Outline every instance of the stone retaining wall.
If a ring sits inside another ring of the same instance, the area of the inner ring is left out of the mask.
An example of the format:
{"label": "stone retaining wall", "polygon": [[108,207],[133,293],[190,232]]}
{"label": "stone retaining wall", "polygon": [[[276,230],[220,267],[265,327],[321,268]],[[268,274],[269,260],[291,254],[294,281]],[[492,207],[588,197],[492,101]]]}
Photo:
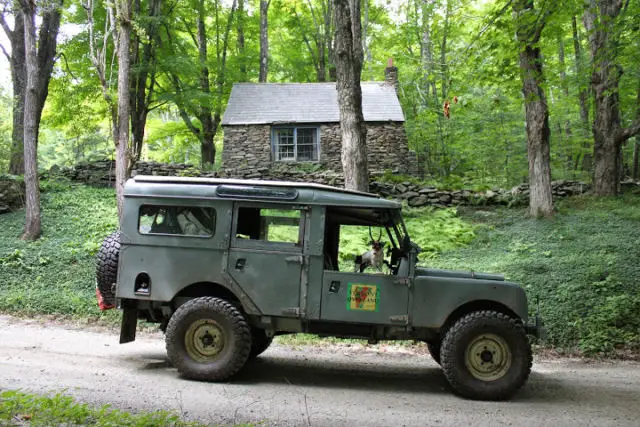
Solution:
{"label": "stone retaining wall", "polygon": [[[411,182],[391,183],[380,180],[382,174],[373,172],[371,176],[370,191],[379,194],[384,197],[407,201],[408,205],[413,207],[430,206],[442,207],[460,205],[503,205],[527,204],[529,195],[528,184],[522,184],[508,190],[498,189],[476,192],[468,190],[444,190],[429,186],[419,185]],[[208,177],[224,177],[320,183],[340,187],[345,184],[341,173],[335,171],[310,168],[306,170],[295,169],[286,164],[282,164],[254,169],[227,170],[216,172],[201,172],[189,164],[167,164],[152,162],[139,162],[133,170],[133,175],[141,174],[150,175],[171,176],[180,175]],[[54,168],[48,173],[62,175],[72,180],[92,185],[105,186],[112,185],[115,175],[115,165],[113,161],[108,160],[79,165],[74,168]],[[554,198],[581,194],[590,190],[590,185],[575,181],[553,181],[552,186]],[[639,184],[630,182],[622,185],[630,186]]]}
{"label": "stone retaining wall", "polygon": [[7,176],[0,176],[0,214],[8,212],[22,208],[24,205],[24,181],[15,177]]}

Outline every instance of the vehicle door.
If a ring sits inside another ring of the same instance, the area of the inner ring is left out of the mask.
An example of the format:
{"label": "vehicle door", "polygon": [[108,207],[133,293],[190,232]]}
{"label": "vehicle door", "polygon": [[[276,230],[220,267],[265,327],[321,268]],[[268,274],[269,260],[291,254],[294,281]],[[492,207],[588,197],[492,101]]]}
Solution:
{"label": "vehicle door", "polygon": [[[321,320],[376,324],[406,324],[408,320],[409,294],[409,276],[408,261],[405,257],[401,262],[401,266],[393,272],[386,268],[380,273],[368,267],[362,274],[354,265],[345,265],[330,269],[325,268],[323,275],[323,281],[321,307]],[[346,234],[338,238],[342,243],[348,240]],[[330,238],[332,231],[329,229],[326,234],[328,240],[334,240]],[[334,233],[344,234],[340,229],[335,229]],[[326,226],[332,228],[331,223]]]}
{"label": "vehicle door", "polygon": [[231,276],[250,298],[264,315],[277,316],[298,317],[300,312],[300,288],[304,257],[303,253],[305,210],[299,206],[293,206],[245,203],[236,203],[234,210],[233,230],[228,265],[228,270]]}

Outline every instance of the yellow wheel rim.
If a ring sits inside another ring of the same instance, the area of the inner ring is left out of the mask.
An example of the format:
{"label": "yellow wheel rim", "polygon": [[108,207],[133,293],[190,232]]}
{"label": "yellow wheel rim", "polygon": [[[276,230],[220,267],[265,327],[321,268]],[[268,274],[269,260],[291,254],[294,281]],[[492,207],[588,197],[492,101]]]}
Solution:
{"label": "yellow wheel rim", "polygon": [[494,381],[503,377],[508,371],[512,362],[512,353],[506,341],[500,336],[493,334],[481,334],[472,340],[465,350],[465,364],[467,369],[474,378],[484,381]]}
{"label": "yellow wheel rim", "polygon": [[185,347],[187,352],[190,357],[199,362],[210,362],[216,360],[224,348],[226,343],[226,337],[223,330],[218,323],[211,319],[202,319],[194,322],[190,325],[185,334]]}

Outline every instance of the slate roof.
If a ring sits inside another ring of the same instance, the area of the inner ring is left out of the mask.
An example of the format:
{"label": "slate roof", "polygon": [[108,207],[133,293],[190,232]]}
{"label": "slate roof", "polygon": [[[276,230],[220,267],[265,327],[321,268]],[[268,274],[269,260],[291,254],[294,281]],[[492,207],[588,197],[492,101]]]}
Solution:
{"label": "slate roof", "polygon": [[[336,82],[329,83],[244,83],[234,84],[221,125],[292,123],[316,123],[339,122],[339,112],[337,98]],[[394,87],[382,82],[363,82],[361,85],[363,97],[363,113],[365,121],[369,122],[382,121],[404,122],[404,116]]]}

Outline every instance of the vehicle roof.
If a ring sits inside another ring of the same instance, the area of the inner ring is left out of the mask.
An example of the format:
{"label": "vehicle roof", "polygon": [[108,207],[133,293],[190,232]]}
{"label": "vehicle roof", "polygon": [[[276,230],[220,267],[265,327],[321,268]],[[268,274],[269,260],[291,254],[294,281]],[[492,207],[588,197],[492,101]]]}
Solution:
{"label": "vehicle roof", "polygon": [[[127,181],[124,192],[125,197],[146,197],[243,200],[273,203],[301,204],[344,206],[390,209],[401,209],[401,204],[395,201],[384,199],[375,194],[339,188],[321,184],[305,182],[273,181],[234,179],[179,177],[153,176],[139,175]],[[258,191],[279,190],[284,190],[290,197],[273,197],[265,198],[239,194],[243,189],[254,189]],[[227,195],[221,196],[218,191],[230,190]],[[234,194],[234,190],[239,190],[238,194]]]}

